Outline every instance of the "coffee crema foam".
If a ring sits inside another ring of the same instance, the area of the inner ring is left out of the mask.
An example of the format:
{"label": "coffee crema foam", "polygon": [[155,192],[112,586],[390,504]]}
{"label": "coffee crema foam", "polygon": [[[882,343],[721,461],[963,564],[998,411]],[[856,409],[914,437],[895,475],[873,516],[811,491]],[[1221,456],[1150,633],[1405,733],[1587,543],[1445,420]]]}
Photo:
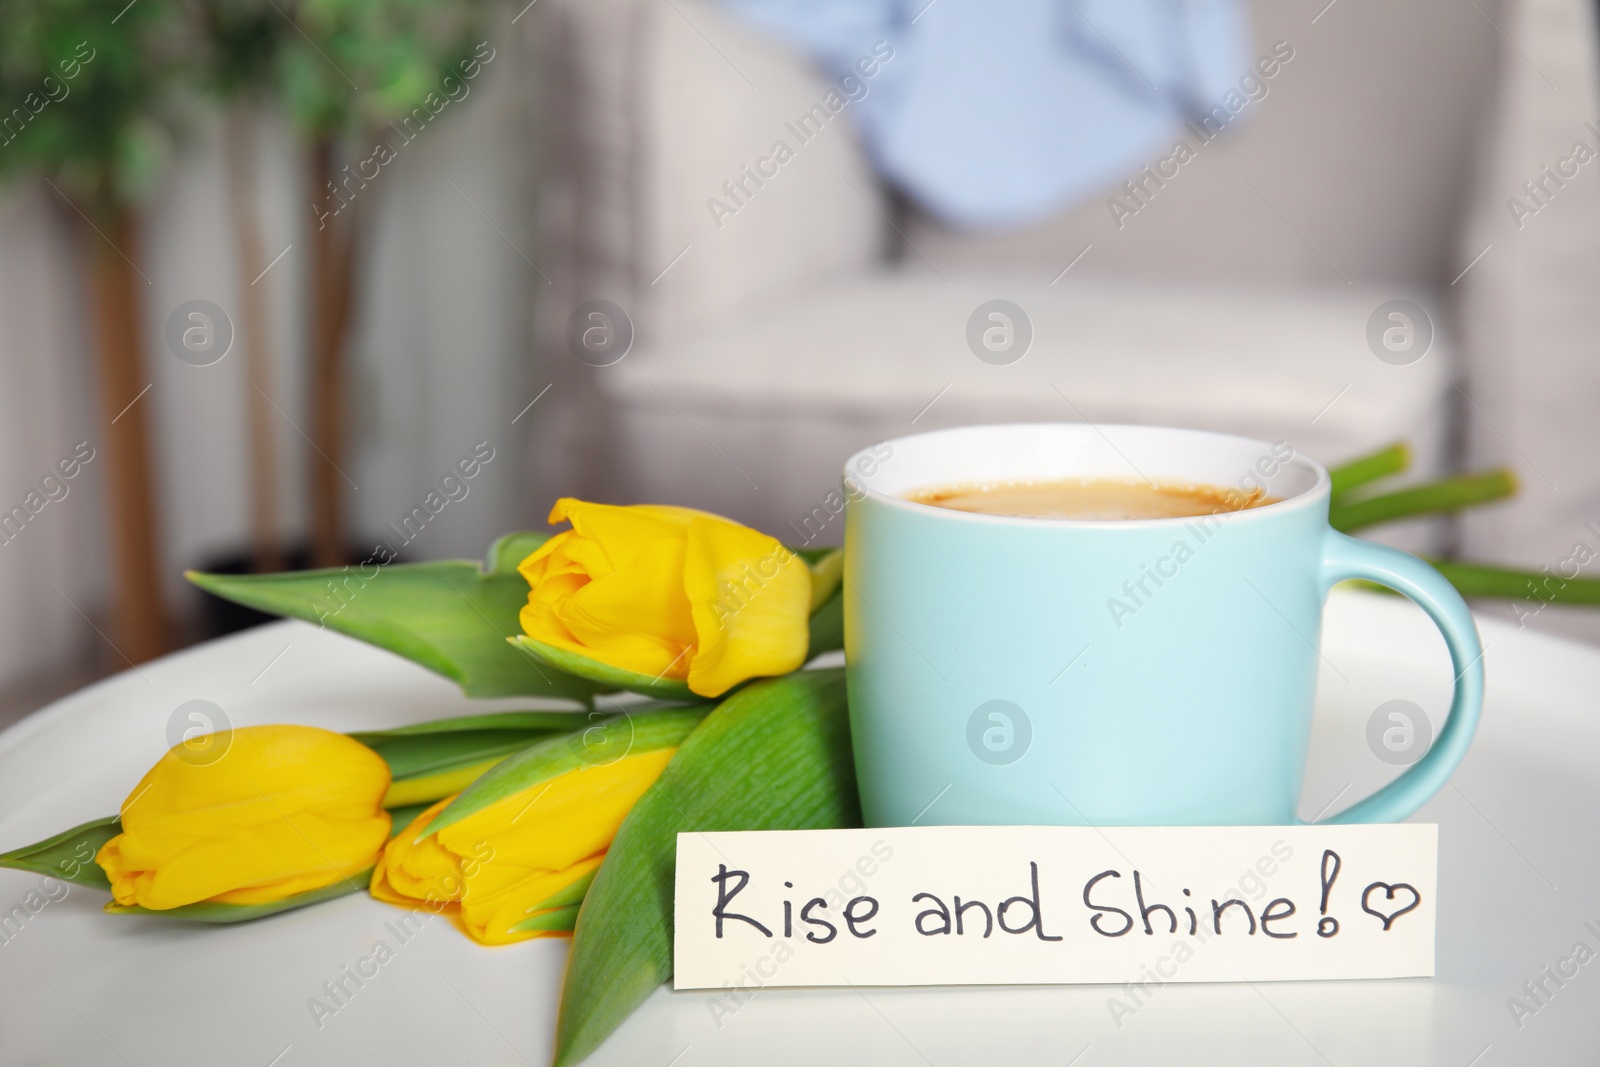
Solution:
{"label": "coffee crema foam", "polygon": [[1112,521],[1192,517],[1244,510],[1277,502],[1260,489],[1249,491],[1206,484],[1175,482],[1154,482],[1132,479],[1067,479],[974,483],[923,488],[904,495],[911,502],[970,513],[1027,518]]}

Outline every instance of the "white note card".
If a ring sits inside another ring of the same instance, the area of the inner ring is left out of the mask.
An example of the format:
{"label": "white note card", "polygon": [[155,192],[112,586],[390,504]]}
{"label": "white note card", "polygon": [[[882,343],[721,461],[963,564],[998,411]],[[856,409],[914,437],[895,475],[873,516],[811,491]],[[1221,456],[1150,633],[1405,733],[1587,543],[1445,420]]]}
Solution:
{"label": "white note card", "polygon": [[1209,982],[1413,977],[1434,975],[1438,827],[1424,824],[1237,827],[939,827],[679,834],[675,886],[675,988],[790,986]]}

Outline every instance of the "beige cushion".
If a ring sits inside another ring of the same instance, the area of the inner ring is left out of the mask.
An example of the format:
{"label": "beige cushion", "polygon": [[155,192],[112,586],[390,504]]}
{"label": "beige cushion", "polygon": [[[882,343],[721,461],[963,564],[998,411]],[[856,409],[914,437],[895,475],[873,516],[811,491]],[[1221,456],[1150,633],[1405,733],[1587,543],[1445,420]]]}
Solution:
{"label": "beige cushion", "polygon": [[[1249,295],[1197,288],[1131,288],[1097,283],[1049,284],[1000,278],[942,280],[876,273],[809,292],[679,344],[639,351],[595,376],[613,414],[614,495],[701,506],[801,540],[802,521],[837,488],[840,467],[848,454],[876,440],[954,424],[1006,421],[1137,422],[1191,426],[1289,442],[1315,459],[1332,462],[1405,438],[1418,442],[1420,470],[1438,469],[1452,355],[1443,337],[1421,361],[1402,368],[1379,361],[1366,344],[1367,319],[1388,292],[1346,287]],[[982,362],[967,344],[968,319],[978,305],[997,296],[1016,302],[1030,321],[1034,340],[1023,359],[1005,367]],[[817,540],[838,540],[836,523]]]}

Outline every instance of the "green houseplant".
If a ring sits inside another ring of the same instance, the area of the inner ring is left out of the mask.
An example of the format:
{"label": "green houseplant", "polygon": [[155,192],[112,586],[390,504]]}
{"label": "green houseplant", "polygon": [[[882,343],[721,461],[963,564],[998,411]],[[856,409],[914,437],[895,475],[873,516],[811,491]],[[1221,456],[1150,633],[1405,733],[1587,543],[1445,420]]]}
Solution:
{"label": "green houseplant", "polygon": [[249,390],[246,400],[250,467],[251,569],[266,572],[282,570],[286,564],[283,548],[274,528],[278,505],[278,416],[273,409],[273,331],[266,299],[270,281],[263,275],[270,256],[263,237],[258,192],[258,114],[274,98],[283,49],[296,30],[284,11],[267,0],[188,0],[183,9],[185,28],[194,39],[189,67],[201,90],[215,97],[224,111],[222,150],[239,291],[241,329],[240,344]]}
{"label": "green houseplant", "polygon": [[346,526],[342,467],[347,450],[344,415],[349,372],[348,342],[361,263],[377,192],[368,189],[453,96],[450,86],[474,79],[483,64],[485,0],[302,0],[293,10],[297,34],[286,38],[280,68],[280,96],[305,144],[306,188],[309,198],[309,433],[313,448],[308,457],[313,564],[332,567],[346,562]]}

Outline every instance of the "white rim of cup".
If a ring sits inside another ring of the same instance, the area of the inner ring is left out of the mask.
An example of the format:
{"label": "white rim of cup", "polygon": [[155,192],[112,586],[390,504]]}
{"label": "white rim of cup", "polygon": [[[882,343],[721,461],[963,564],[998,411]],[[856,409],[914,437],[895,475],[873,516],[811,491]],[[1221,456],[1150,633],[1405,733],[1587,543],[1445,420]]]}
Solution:
{"label": "white rim of cup", "polygon": [[[874,488],[852,477],[852,469],[863,457],[880,464],[884,461],[871,454],[873,447],[925,440],[956,433],[989,430],[1047,429],[1067,427],[1087,429],[1105,436],[1105,431],[1157,432],[1191,436],[1252,446],[1269,454],[1274,445],[1258,439],[1191,428],[1138,424],[1097,424],[1082,422],[976,424],[930,431],[888,439],[857,451],[846,460],[842,473],[847,501],[851,499],[851,486],[867,497],[897,508],[944,519],[994,525],[1088,529],[1120,528],[1124,529],[1180,527],[1195,520],[1196,516],[1132,519],[1069,519],[967,512],[923,503]],[[1296,450],[1289,463],[1310,470],[1315,478],[1310,486],[1295,495],[1253,508],[1212,513],[1229,521],[1263,521],[1291,510],[1317,506],[1331,495],[1331,477],[1325,467]]]}

